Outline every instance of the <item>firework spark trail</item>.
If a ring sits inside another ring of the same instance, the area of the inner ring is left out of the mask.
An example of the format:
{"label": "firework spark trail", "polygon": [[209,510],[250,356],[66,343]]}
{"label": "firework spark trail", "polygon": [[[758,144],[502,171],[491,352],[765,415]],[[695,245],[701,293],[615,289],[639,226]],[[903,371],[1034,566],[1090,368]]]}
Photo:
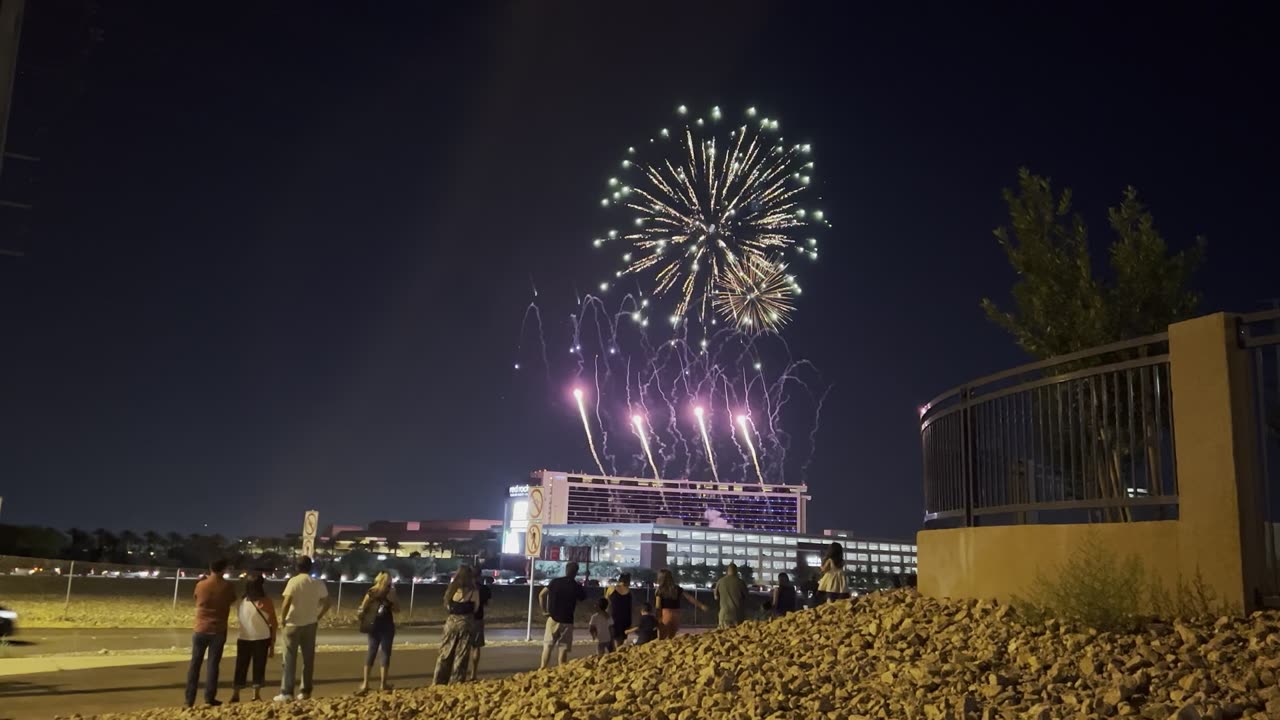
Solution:
{"label": "firework spark trail", "polygon": [[[538,340],[540,345],[541,358],[546,379],[550,385],[550,364],[548,360],[544,329],[542,323],[540,310],[535,301],[530,302],[526,309],[521,322],[520,339],[517,344],[516,352],[518,358],[523,345],[524,329],[528,322],[531,313],[536,323]],[[521,366],[518,359],[513,363],[514,370],[520,370]],[[534,294],[537,294],[535,289]]]}
{"label": "firework spark trail", "polygon": [[[672,334],[658,343],[634,316],[646,301],[629,294],[618,297],[620,309],[597,295],[578,296],[579,313],[570,316],[574,340],[569,349],[577,368],[578,386],[584,393],[580,416],[585,408],[585,367],[589,358],[593,366],[592,384],[597,394],[595,410],[603,440],[591,449],[601,473],[650,474],[694,479],[708,474],[720,482],[719,465],[726,451],[738,450],[732,473],[735,483],[752,474],[766,482],[784,483],[797,469],[801,478],[812,457],[818,416],[805,424],[807,457],[789,461],[792,438],[782,429],[794,427],[797,416],[791,408],[796,400],[819,402],[824,398],[820,374],[806,361],[795,361],[782,338],[773,333],[747,335],[732,327],[704,328],[706,334],[699,342],[690,341],[693,330],[689,323],[677,323]],[[638,412],[644,420],[648,451],[609,454],[608,434],[635,430],[630,418]],[[743,448],[735,418],[740,412],[766,421],[756,426],[751,448]],[[696,426],[701,442],[689,436],[688,408],[702,404],[704,420]],[[727,421],[722,426],[707,415],[724,411]],[[591,444],[596,440],[588,419],[583,425]],[[810,370],[819,377],[817,383],[809,379]],[[699,457],[708,457],[705,467]]]}
{"label": "firework spark trail", "polygon": [[698,423],[713,476],[717,484],[719,483],[719,477],[705,420],[705,411],[703,407],[699,405],[694,408],[694,412]]}
{"label": "firework spark trail", "polygon": [[644,429],[642,416],[639,414],[632,415],[632,422],[636,433],[640,440],[644,452],[653,471],[655,480],[661,479],[658,469],[653,457]]}
{"label": "firework spark trail", "polygon": [[579,388],[575,388],[573,392],[580,414],[592,456],[593,456],[602,475],[606,474],[597,452],[589,425],[587,413],[583,398],[583,391]]}
{"label": "firework spark trail", "polygon": [[751,438],[751,433],[755,431],[754,424],[747,415],[738,415],[737,420],[746,444],[750,451],[752,461],[755,468],[758,480],[763,485],[764,481],[754,444]]}
{"label": "firework spark trail", "polygon": [[[608,451],[608,425],[601,413],[601,399],[604,395],[601,391],[599,365],[600,358],[596,355],[593,359],[593,372],[596,391],[594,407],[595,413],[602,437],[601,446],[601,451],[605,458],[610,460],[610,474],[617,475],[615,458]],[[596,462],[600,464],[598,457]],[[604,473],[603,466],[601,472]]]}
{"label": "firework spark trail", "polygon": [[[736,478],[740,466],[744,477],[748,466],[748,459],[747,454],[739,443],[734,428],[734,405],[729,396],[730,385],[726,380],[723,385],[723,395],[725,414],[730,439],[742,460],[741,465],[735,463],[733,466],[733,473]],[[714,398],[714,388],[712,395]]]}
{"label": "firework spark trail", "polygon": [[815,420],[809,434],[810,452],[801,465],[800,469],[802,478],[806,476],[809,467],[816,453],[817,445],[817,434],[820,428],[820,416],[827,397],[834,385],[828,385],[823,391],[817,400],[815,412]]}

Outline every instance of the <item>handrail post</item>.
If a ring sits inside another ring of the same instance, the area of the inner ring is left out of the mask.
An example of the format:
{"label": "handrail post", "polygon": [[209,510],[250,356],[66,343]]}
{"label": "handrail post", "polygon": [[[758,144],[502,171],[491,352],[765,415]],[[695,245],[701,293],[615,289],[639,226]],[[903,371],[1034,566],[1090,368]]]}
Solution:
{"label": "handrail post", "polygon": [[974,483],[975,479],[974,464],[975,449],[973,445],[974,437],[971,414],[972,410],[970,403],[971,390],[966,387],[961,389],[960,393],[963,459],[962,463],[963,479],[963,493],[965,516],[965,527],[971,527],[975,526],[973,510]]}

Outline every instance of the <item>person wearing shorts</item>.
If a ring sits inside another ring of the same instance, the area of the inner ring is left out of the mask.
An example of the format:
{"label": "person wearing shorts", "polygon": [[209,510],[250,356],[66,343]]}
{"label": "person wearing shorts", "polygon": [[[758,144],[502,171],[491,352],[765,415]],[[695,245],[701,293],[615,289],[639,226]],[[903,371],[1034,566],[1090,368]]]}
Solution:
{"label": "person wearing shorts", "polygon": [[485,607],[492,597],[492,591],[489,586],[493,582],[493,577],[485,576],[481,580],[477,587],[478,594],[477,607],[474,617],[471,640],[471,664],[470,679],[474,681],[478,678],[478,667],[480,660],[481,650],[485,645],[485,632],[484,613]]}
{"label": "person wearing shorts", "polygon": [[565,575],[552,581],[539,595],[539,605],[548,616],[546,624],[540,668],[548,668],[553,650],[558,648],[558,664],[565,664],[572,648],[574,631],[573,624],[577,604],[586,598],[585,590],[575,580],[578,569],[577,562],[568,562],[565,568]]}

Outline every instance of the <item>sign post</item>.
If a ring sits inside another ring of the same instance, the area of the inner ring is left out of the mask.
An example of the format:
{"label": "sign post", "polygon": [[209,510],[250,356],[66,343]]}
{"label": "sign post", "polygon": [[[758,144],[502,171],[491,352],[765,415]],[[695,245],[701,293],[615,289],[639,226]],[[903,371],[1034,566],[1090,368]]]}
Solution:
{"label": "sign post", "polygon": [[315,547],[315,542],[318,526],[318,510],[309,510],[304,513],[304,519],[302,537],[302,555],[314,559]]}
{"label": "sign post", "polygon": [[64,604],[64,617],[68,612],[71,592],[72,580],[74,573],[75,560],[72,560],[70,566],[67,577],[66,598]]}
{"label": "sign post", "polygon": [[529,560],[529,571],[528,575],[529,591],[526,637],[526,642],[532,641],[532,618],[536,565],[536,558],[540,556],[542,549],[542,523],[544,503],[545,499],[543,488],[539,486],[530,488],[528,515],[529,522],[526,533],[525,542],[525,553]]}

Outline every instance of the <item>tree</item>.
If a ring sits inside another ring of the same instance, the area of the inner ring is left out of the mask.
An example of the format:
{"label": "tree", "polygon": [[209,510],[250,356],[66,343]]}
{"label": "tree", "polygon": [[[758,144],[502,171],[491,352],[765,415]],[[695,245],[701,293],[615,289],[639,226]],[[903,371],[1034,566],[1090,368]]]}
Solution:
{"label": "tree", "polygon": [[128,555],[132,555],[135,550],[139,549],[142,539],[139,535],[130,530],[125,530],[120,535],[120,543],[122,546],[123,554]]}
{"label": "tree", "polygon": [[1171,254],[1133,187],[1126,188],[1120,206],[1109,209],[1108,220],[1115,237],[1109,249],[1111,278],[1095,278],[1088,242],[1088,229],[1082,217],[1072,209],[1070,188],[1055,195],[1049,179],[1041,177],[1020,169],[1018,190],[1006,189],[1003,194],[1010,216],[1010,224],[994,232],[1018,278],[1012,290],[1015,311],[1004,311],[988,297],[981,304],[989,319],[1009,332],[1029,355],[1042,359],[1163,331],[1172,323],[1192,316],[1200,303],[1200,295],[1187,287],[1203,256],[1203,239],[1197,238],[1196,246]]}
{"label": "tree", "polygon": [[105,558],[108,562],[114,553],[119,543],[117,537],[109,531],[103,528],[98,528],[93,533],[96,543],[96,555],[95,560],[101,561]]}
{"label": "tree", "polygon": [[58,530],[49,527],[0,525],[0,553],[39,558],[59,558],[69,549],[69,538]]}
{"label": "tree", "polygon": [[[1193,316],[1201,296],[1187,286],[1203,257],[1203,240],[1198,237],[1195,245],[1172,255],[1133,186],[1125,189],[1120,205],[1108,210],[1108,222],[1114,236],[1109,249],[1109,276],[1095,277],[1085,221],[1072,207],[1069,188],[1055,194],[1049,180],[1020,169],[1018,189],[1004,191],[1010,222],[994,232],[1018,278],[1012,290],[1013,312],[1003,310],[987,297],[981,304],[989,319],[1010,333],[1024,350],[1040,360],[1166,331],[1170,324]],[[1079,476],[1079,487],[1092,486],[1100,498],[1120,499],[1140,483],[1124,474],[1139,472],[1122,460],[1135,453],[1147,454],[1140,468],[1146,487],[1157,487],[1163,475],[1159,438],[1161,420],[1148,408],[1159,406],[1149,400],[1139,403],[1102,383],[1057,383],[1045,392],[1048,402],[1076,417],[1064,432],[1081,433],[1098,452],[1090,452],[1088,461],[1055,470],[1056,481],[1074,489]],[[1141,404],[1142,445],[1129,448],[1128,436],[1108,427],[1107,408],[1121,408],[1120,403]],[[1056,365],[1045,371],[1052,376],[1105,361],[1097,355],[1076,363]],[[1127,505],[1106,508],[1106,517],[1131,520]],[[1027,501],[1031,494],[1020,483],[1011,488],[1012,501]],[[1116,354],[1125,360],[1146,355],[1145,346]],[[1143,386],[1138,393],[1160,392]]]}
{"label": "tree", "polygon": [[398,551],[402,548],[401,544],[398,540],[390,539],[385,544],[386,549],[390,552],[393,557],[397,557]]}
{"label": "tree", "polygon": [[66,552],[69,558],[75,560],[88,560],[95,547],[94,539],[90,533],[78,528],[72,528],[67,531],[70,541]]}

